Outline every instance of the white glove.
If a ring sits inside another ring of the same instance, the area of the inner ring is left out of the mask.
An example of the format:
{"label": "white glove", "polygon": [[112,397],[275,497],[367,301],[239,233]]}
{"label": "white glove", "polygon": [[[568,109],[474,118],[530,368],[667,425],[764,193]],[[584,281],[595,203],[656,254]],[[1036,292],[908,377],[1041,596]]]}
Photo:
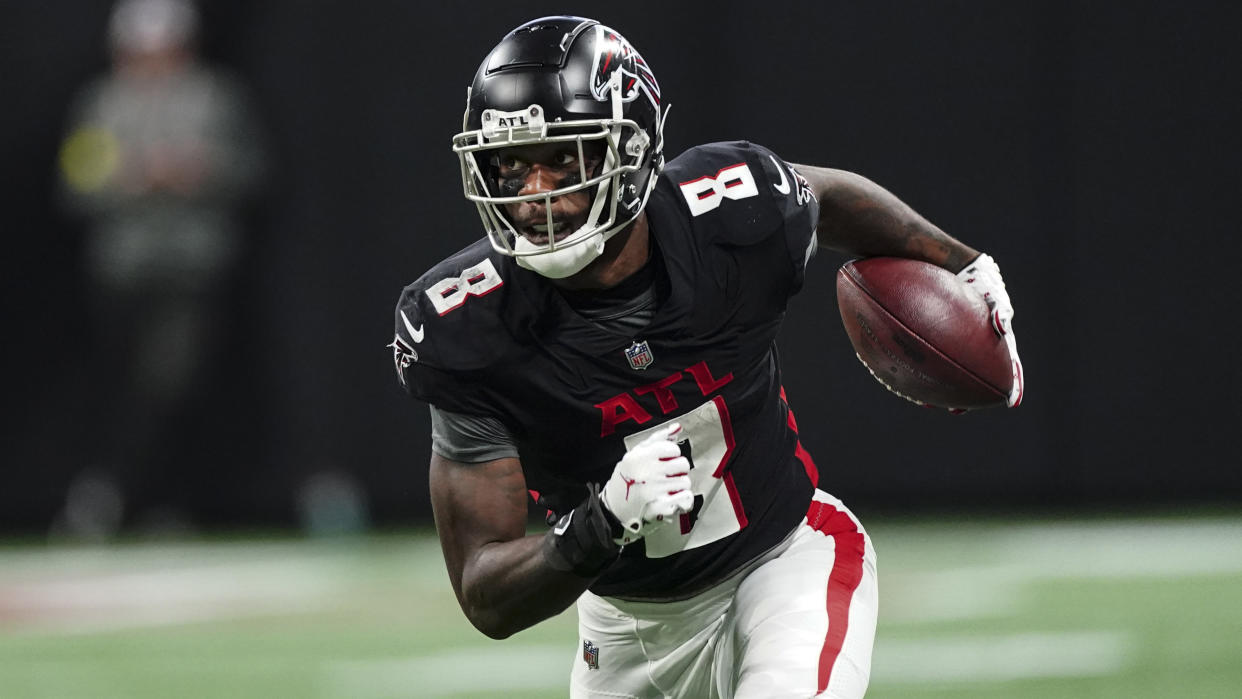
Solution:
{"label": "white glove", "polygon": [[689,473],[690,467],[688,460],[681,454],[677,439],[681,432],[680,423],[672,423],[650,435],[629,450],[618,463],[603,489],[601,498],[605,507],[622,523],[623,536],[615,542],[624,545],[640,539],[652,528],[648,525],[661,525],[674,516],[692,510],[694,501]]}
{"label": "white glove", "polygon": [[1014,407],[1020,404],[1023,396],[1023,370],[1016,346],[1016,339],[1012,326],[1014,311],[998,266],[992,257],[986,254],[982,254],[956,275],[957,277],[982,296],[991,311],[991,322],[996,333],[1005,340],[1012,363],[1013,383],[1007,402],[1009,407]]}

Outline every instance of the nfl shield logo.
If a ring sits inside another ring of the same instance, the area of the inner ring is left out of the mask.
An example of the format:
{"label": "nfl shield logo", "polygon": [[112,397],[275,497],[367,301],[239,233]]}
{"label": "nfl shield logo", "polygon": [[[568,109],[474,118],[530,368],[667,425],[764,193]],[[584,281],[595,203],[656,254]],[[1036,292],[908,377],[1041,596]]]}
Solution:
{"label": "nfl shield logo", "polygon": [[583,659],[586,663],[589,670],[599,670],[598,660],[599,648],[588,640],[584,640],[583,645]]}
{"label": "nfl shield logo", "polygon": [[630,347],[624,350],[625,355],[631,367],[636,370],[645,370],[649,365],[653,363],[654,358],[646,341],[635,341]]}

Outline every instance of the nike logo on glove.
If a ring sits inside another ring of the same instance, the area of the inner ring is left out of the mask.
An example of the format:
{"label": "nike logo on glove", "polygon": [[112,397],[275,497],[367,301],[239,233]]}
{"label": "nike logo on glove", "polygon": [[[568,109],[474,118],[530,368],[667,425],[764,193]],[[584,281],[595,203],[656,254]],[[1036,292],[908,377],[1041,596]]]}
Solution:
{"label": "nike logo on glove", "polygon": [[626,493],[625,500],[628,501],[630,494],[631,488],[635,485],[640,483],[635,479],[631,479],[627,477],[622,474],[620,474],[625,483],[626,487]]}
{"label": "nike logo on glove", "polygon": [[780,184],[773,185],[776,190],[782,194],[790,194],[790,187],[785,175],[785,170],[781,163],[773,156],[769,155],[771,159],[776,166],[781,179],[780,180]]}
{"label": "nike logo on glove", "polygon": [[411,338],[414,343],[421,343],[424,338],[424,329],[422,324],[416,329],[403,311],[399,311],[403,322]]}

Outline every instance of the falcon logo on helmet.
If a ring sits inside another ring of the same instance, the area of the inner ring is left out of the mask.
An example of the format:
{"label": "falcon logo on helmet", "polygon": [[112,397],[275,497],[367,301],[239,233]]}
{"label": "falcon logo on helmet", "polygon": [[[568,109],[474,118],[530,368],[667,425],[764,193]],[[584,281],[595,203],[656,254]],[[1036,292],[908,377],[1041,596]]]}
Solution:
{"label": "falcon logo on helmet", "polygon": [[660,108],[660,89],[646,62],[625,38],[603,25],[595,25],[595,54],[592,71],[592,94],[598,101],[606,101],[610,98],[609,85],[613,72],[620,71],[622,75],[621,84],[621,98],[623,102],[629,102],[637,98],[640,92],[646,95],[654,107]]}

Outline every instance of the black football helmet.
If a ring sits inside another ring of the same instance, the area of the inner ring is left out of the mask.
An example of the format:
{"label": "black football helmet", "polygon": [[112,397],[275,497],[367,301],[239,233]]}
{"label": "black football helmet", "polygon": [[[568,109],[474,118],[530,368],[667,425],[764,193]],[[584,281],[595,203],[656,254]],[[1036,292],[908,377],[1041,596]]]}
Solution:
{"label": "black football helmet", "polygon": [[[645,205],[663,166],[663,122],[668,108],[662,108],[660,88],[645,60],[622,35],[592,19],[559,15],[525,23],[507,34],[483,61],[468,92],[462,132],[453,137],[453,150],[459,156],[465,196],[476,205],[493,248],[516,259],[521,265],[554,279],[575,274],[602,252],[606,241],[636,218]],[[575,183],[547,193],[522,196],[499,196],[495,161],[498,149],[518,145],[559,142],[576,144],[580,171]],[[504,205],[543,199],[547,205],[549,231],[553,226],[550,203],[554,197],[586,189],[593,195],[586,224],[559,241],[549,234],[547,243],[535,244],[520,235],[505,214]],[[603,154],[601,166],[587,173],[587,150]]]}

